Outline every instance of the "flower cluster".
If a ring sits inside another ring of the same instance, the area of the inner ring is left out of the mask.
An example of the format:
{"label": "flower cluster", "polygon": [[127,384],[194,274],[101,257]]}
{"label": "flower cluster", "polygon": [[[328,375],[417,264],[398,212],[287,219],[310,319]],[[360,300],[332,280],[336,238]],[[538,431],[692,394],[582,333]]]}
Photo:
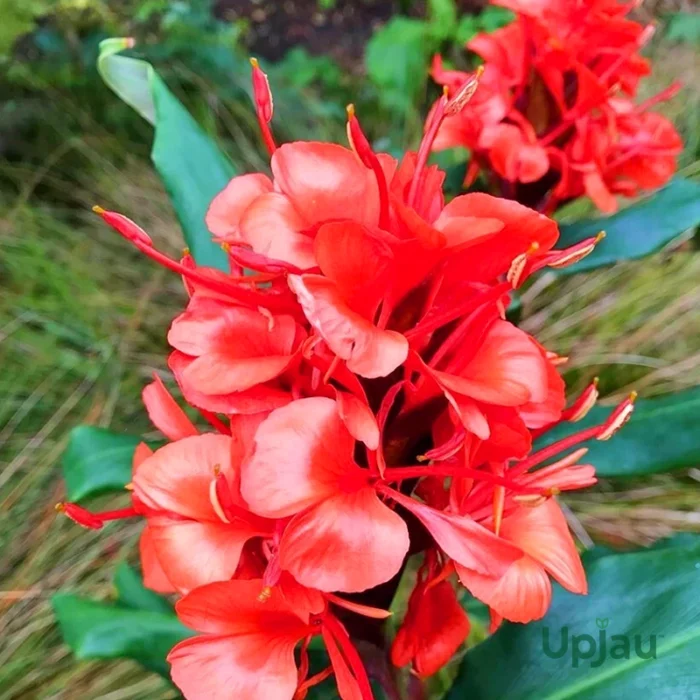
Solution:
{"label": "flower cluster", "polygon": [[[665,184],[674,173],[682,142],[670,121],[648,108],[675,95],[681,85],[675,83],[656,96],[636,105],[633,100],[641,78],[650,72],[650,63],[638,53],[653,34],[653,26],[644,27],[625,17],[637,3],[614,0],[564,0],[541,2],[526,0],[494,0],[517,13],[515,21],[494,33],[477,35],[466,46],[484,60],[484,74],[473,100],[463,111],[444,120],[434,144],[438,150],[462,145],[472,152],[467,182],[482,170],[492,179],[491,185],[502,194],[550,213],[561,203],[586,193],[603,212],[616,211],[616,195],[632,196]],[[460,89],[468,75],[459,71],[444,69],[440,55],[434,58],[432,76],[450,94]]]}
{"label": "flower cluster", "polygon": [[[443,201],[443,173],[426,160],[444,118],[457,114],[477,87],[473,75],[452,98],[444,97],[430,119],[420,149],[400,160],[373,152],[351,107],[347,110],[350,147],[303,141],[277,146],[269,126],[272,104],[265,76],[254,63],[255,106],[271,158],[271,173],[236,176],[211,204],[206,222],[229,255],[231,272],[198,267],[188,253],[178,262],[159,252],[145,232],[124,216],[97,208],[104,220],[151,258],[182,275],[190,302],[169,328],[170,366],[185,399],[212,427],[201,433],[157,377],[142,393],[150,418],[170,442],[154,452],[142,444],[135,453],[130,508],[95,514],[69,502],[59,508],[83,526],[99,528],[109,520],[135,515],[146,519],[140,545],[145,584],[157,591],[182,595],[176,609],[183,623],[199,633],[171,650],[172,677],[187,697],[292,700],[333,673],[343,700],[372,698],[370,683],[349,631],[380,622],[410,554],[423,557],[407,613],[390,650],[393,662],[429,676],[444,665],[468,636],[469,622],[454,586],[462,586],[490,607],[494,628],[503,618],[524,623],[544,616],[551,599],[550,576],[575,593],[586,593],[585,575],[556,494],[595,483],[594,467],[583,463],[582,441],[608,439],[632,413],[633,395],[603,423],[533,452],[532,440],[559,422],[579,420],[597,399],[594,383],[568,408],[557,366],[563,361],[505,318],[511,291],[537,269],[577,261],[594,247],[594,238],[566,250],[554,250],[558,232],[554,221],[515,202],[477,193]],[[310,676],[308,644],[320,634],[331,662],[327,669]]]}

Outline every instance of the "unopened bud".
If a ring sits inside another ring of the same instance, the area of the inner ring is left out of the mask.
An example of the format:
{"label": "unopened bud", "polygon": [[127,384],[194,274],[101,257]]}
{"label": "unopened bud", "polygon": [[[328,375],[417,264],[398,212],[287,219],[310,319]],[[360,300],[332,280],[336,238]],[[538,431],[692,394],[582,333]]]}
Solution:
{"label": "unopened bud", "polygon": [[150,237],[145,231],[129,218],[116,212],[106,210],[99,206],[95,205],[92,209],[95,213],[102,217],[105,222],[128,240],[141,245],[154,246]]}

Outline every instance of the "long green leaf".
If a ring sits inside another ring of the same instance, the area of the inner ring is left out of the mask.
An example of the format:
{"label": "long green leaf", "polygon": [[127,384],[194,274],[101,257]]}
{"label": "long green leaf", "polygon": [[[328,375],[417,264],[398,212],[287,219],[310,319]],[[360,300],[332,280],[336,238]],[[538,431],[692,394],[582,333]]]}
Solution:
{"label": "long green leaf", "polygon": [[[619,432],[608,441],[603,442],[592,440],[583,444],[590,449],[585,458],[586,462],[594,465],[598,474],[605,477],[631,477],[651,474],[700,465],[700,387],[653,399],[638,401],[631,419]],[[582,429],[603,422],[612,409],[604,407],[594,407],[584,419],[576,423],[564,423],[544,435],[535,445],[536,450]]]}
{"label": "long green leaf", "polygon": [[79,659],[104,659],[127,658],[135,660],[147,668],[167,677],[170,670],[165,659],[169,651],[175,644],[191,635],[190,631],[181,624],[173,612],[169,614],[145,610],[136,610],[93,601],[70,594],[57,594],[52,599],[52,605],[65,641]]}
{"label": "long green leaf", "polygon": [[[700,538],[680,537],[654,548],[625,554],[595,553],[584,557],[590,589],[588,596],[575,596],[556,586],[550,611],[543,620],[527,625],[506,624],[493,636],[467,653],[447,700],[614,700],[640,697],[656,700],[689,700],[700,697],[700,674],[698,670],[700,647]],[[623,654],[628,643],[629,655]]]}
{"label": "long green leaf", "polygon": [[205,215],[211,201],[218,192],[222,190],[235,173],[234,167],[171,92],[149,63],[142,60],[116,55],[121,51],[131,46],[130,40],[122,38],[104,40],[100,45],[98,69],[105,83],[119,96],[155,127],[155,133],[151,157],[173,204],[187,243],[196,261],[201,265],[228,270],[227,258],[221,248],[213,242],[205,223]]}
{"label": "long green leaf", "polygon": [[583,220],[572,224],[565,224],[560,227],[561,235],[557,247],[561,248],[572,245],[603,230],[607,235],[591,254],[575,265],[560,270],[564,274],[581,272],[613,264],[620,261],[641,258],[656,252],[688,230],[700,224],[700,184],[677,177],[663,188],[651,196],[609,217]]}
{"label": "long green leaf", "polygon": [[114,579],[114,584],[117,591],[119,605],[138,610],[144,610],[169,614],[173,614],[173,605],[164,597],[144,586],[141,576],[124,561],[117,568]]}
{"label": "long green leaf", "polygon": [[62,458],[62,469],[67,488],[67,496],[69,500],[78,502],[104,492],[123,490],[125,485],[131,480],[132,468],[132,459],[136,446],[142,441],[138,436],[114,433],[106,429],[88,426],[78,426],[71,431],[68,444]]}

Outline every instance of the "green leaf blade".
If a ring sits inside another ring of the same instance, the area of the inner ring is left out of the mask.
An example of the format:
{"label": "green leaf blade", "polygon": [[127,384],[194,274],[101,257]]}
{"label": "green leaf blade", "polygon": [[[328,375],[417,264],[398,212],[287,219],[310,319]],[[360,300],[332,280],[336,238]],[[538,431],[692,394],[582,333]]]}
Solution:
{"label": "green leaf blade", "polygon": [[[696,593],[700,580],[700,537],[674,539],[665,546],[629,553],[584,556],[590,591],[589,596],[576,596],[556,586],[550,611],[543,620],[526,625],[506,624],[488,640],[468,652],[446,700],[502,700],[609,700],[613,698],[649,697],[655,700],[674,700],[698,697],[697,660],[700,649],[700,604]],[[592,659],[572,658],[572,636],[589,635],[598,645]],[[612,658],[609,653],[613,635],[625,636],[631,643],[630,658]],[[655,639],[657,658],[644,659],[637,655],[634,647],[637,636],[642,640],[642,649],[647,652],[652,634]],[[562,632],[566,628],[567,652],[554,659],[561,647]],[[601,656],[603,634],[606,639],[606,653]]]}
{"label": "green leaf blade", "polygon": [[[590,449],[585,461],[594,465],[599,476],[608,477],[637,477],[700,465],[700,387],[658,398],[638,400],[630,421],[608,441],[591,440],[583,444]],[[539,449],[580,430],[602,423],[613,409],[605,407],[594,407],[584,419],[576,423],[563,423],[547,433],[536,442],[535,449]]]}
{"label": "green leaf blade", "polygon": [[146,588],[140,575],[124,561],[118,567],[115,575],[114,582],[118,597],[118,603],[125,607],[137,610],[143,610],[167,614],[173,614],[173,607],[167,599],[154,591]]}
{"label": "green leaf blade", "polygon": [[647,198],[611,216],[585,220],[559,226],[561,234],[557,247],[562,248],[572,245],[603,230],[608,234],[591,254],[576,264],[561,270],[559,274],[572,274],[611,265],[620,261],[642,258],[660,250],[669,243],[700,223],[700,184],[680,178],[675,178],[666,186]]}
{"label": "green leaf blade", "polygon": [[105,83],[119,96],[155,127],[151,157],[172,202],[186,242],[198,264],[229,271],[227,256],[213,240],[205,224],[205,216],[211,201],[226,185],[236,173],[232,164],[167,87],[148,62],[116,54],[132,45],[128,39],[109,39],[101,42],[98,69]]}
{"label": "green leaf blade", "polygon": [[52,599],[52,605],[65,642],[79,659],[104,659],[127,658],[137,661],[147,668],[164,676],[169,677],[169,667],[165,658],[174,645],[193,634],[181,624],[173,612],[168,614],[150,611],[128,609],[86,599],[70,594],[57,594]]}
{"label": "green leaf blade", "polygon": [[101,428],[89,426],[78,426],[71,431],[67,447],[62,458],[62,471],[66,483],[68,500],[76,502],[107,492],[123,490],[126,484],[131,480],[133,455],[136,447],[142,440],[137,436],[117,433]]}

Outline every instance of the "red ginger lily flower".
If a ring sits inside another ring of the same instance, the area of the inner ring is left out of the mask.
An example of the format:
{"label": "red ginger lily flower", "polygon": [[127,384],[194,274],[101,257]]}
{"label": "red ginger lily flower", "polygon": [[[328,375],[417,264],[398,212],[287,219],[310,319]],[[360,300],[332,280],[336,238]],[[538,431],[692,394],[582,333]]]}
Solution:
{"label": "red ginger lily flower", "polygon": [[168,341],[175,350],[168,360],[187,401],[206,410],[230,414],[241,413],[250,414],[272,409],[286,403],[291,398],[279,379],[290,367],[306,334],[292,316],[266,312],[194,294],[185,312],[174,320],[168,334]]}
{"label": "red ginger lily flower", "polygon": [[253,456],[243,465],[241,488],[242,496],[253,511],[268,518],[291,518],[284,530],[279,546],[279,565],[301,583],[325,591],[360,592],[389,580],[399,571],[409,546],[408,530],[402,518],[381,501],[369,480],[369,471],[358,466],[353,459],[355,441],[341,420],[336,403],[331,399],[318,397],[299,400],[272,412],[257,430]]}
{"label": "red ginger lily flower", "polygon": [[241,455],[236,455],[234,437],[208,434],[183,439],[163,447],[139,464],[133,476],[134,497],[138,504],[137,509],[146,517],[153,549],[167,579],[180,591],[186,591],[209,582],[229,579],[235,573],[243,547],[250,538],[272,535],[274,524],[249,512],[237,494]]}
{"label": "red ginger lily flower", "polygon": [[[649,62],[638,53],[654,32],[651,25],[644,27],[624,17],[635,5],[611,0],[587,0],[583,3],[500,0],[496,3],[513,9],[518,16],[513,23],[492,33],[475,36],[466,46],[485,60],[485,72],[473,99],[465,110],[444,120],[435,141],[436,150],[464,145],[474,153],[466,179],[469,183],[480,169],[492,173],[492,185],[505,195],[550,211],[561,202],[587,193],[602,211],[613,211],[618,207],[614,195],[634,196],[643,190],[661,186],[673,175],[682,144],[672,125],[660,116],[647,111],[653,104],[671,98],[680,88],[676,83],[639,106],[619,96],[620,91],[634,97],[640,78],[650,72]],[[433,65],[433,77],[453,94],[471,77],[467,74],[444,69],[438,56]]]}
{"label": "red ginger lily flower", "polygon": [[415,672],[421,676],[431,676],[448,663],[469,634],[470,626],[469,618],[458,600],[453,587],[447,580],[438,580],[439,570],[436,554],[433,550],[428,550],[423,564],[418,573],[418,579],[409,599],[406,615],[391,647],[391,660],[394,665],[401,666],[411,663]]}
{"label": "red ginger lily flower", "polygon": [[[140,515],[147,519],[140,547],[146,582],[157,590],[187,593],[179,608],[181,618],[204,635],[180,644],[171,655],[174,678],[189,698],[221,694],[299,700],[331,670],[309,679],[306,650],[311,634],[323,635],[342,698],[370,700],[366,673],[329,605],[381,619],[388,604],[374,597],[391,588],[412,546],[425,553],[423,570],[393,651],[394,661],[429,675],[447,661],[469,630],[447,577],[456,571],[464,585],[490,605],[494,619],[526,620],[540,616],[549,604],[550,575],[578,593],[586,590],[578,558],[553,497],[560,491],[588,486],[596,480],[592,466],[579,464],[583,448],[531,472],[585,439],[606,439],[630,416],[631,400],[619,407],[606,422],[530,455],[533,438],[562,420],[578,420],[597,398],[594,385],[567,409],[556,356],[504,319],[510,292],[537,270],[575,262],[592,250],[598,237],[557,252],[557,224],[520,204],[483,194],[464,195],[444,205],[442,172],[426,160],[442,126],[455,117],[469,100],[484,125],[491,119],[530,148],[514,159],[497,132],[491,150],[514,178],[531,180],[542,161],[539,146],[552,161],[558,149],[537,141],[492,70],[483,75],[483,85],[501,91],[483,100],[476,88],[479,73],[451,87],[434,108],[418,151],[400,161],[373,152],[352,109],[348,110],[349,149],[327,144],[291,144],[277,148],[270,126],[272,103],[266,78],[254,64],[255,103],[265,143],[272,156],[273,180],[259,174],[236,177],[214,202],[206,220],[229,254],[230,273],[198,267],[187,252],[179,262],[161,253],[142,229],[122,215],[97,209],[106,221],[148,256],[182,276],[191,301],[169,330],[170,364],[185,397],[218,433],[201,434],[157,379],[143,394],[150,417],[172,443],[154,452],[140,446],[134,464],[132,508],[93,514],[74,504],[60,504],[66,514],[87,527],[100,528],[109,520]],[[481,44],[499,63],[503,82],[515,91],[524,74],[515,58],[528,54],[523,41],[512,60],[494,42]],[[595,160],[634,171],[645,149],[622,161],[594,142]],[[567,110],[580,109],[595,87],[585,69],[578,68],[581,90]],[[593,178],[585,157],[572,175]],[[550,57],[554,68],[566,64],[567,56],[558,49]],[[343,600],[337,592],[361,593],[360,602]],[[293,658],[300,643],[298,671]]]}
{"label": "red ginger lily flower", "polygon": [[[341,700],[371,700],[373,696],[362,664],[343,627],[323,605],[312,614],[305,599],[300,609],[295,585],[286,591],[280,588],[273,590],[263,602],[258,597],[261,580],[214,583],[194,590],[177,603],[176,609],[181,621],[201,634],[178,644],[169,654],[173,680],[189,700],[236,697],[242,700],[293,700],[299,687],[306,688],[324,678],[305,679],[309,659],[304,660],[309,639],[314,635],[321,634],[326,644]],[[300,673],[295,662],[294,649],[303,640],[302,662],[306,667],[304,674]]]}

